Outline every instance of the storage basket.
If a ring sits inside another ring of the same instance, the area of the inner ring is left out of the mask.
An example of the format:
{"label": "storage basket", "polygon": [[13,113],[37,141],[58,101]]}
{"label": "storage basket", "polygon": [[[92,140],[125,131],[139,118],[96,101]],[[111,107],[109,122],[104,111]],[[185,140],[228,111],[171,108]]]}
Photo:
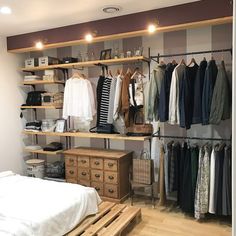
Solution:
{"label": "storage basket", "polygon": [[47,105],[45,106],[49,105],[56,106],[58,105],[59,106],[61,105],[62,107],[63,101],[63,93],[46,93],[42,94],[42,105],[44,106]]}
{"label": "storage basket", "polygon": [[45,173],[45,161],[40,159],[31,159],[26,161],[27,169],[27,174],[29,177],[42,178],[43,180]]}
{"label": "storage basket", "polygon": [[133,158],[133,182],[143,184],[148,184],[148,185],[152,184],[152,160],[151,160],[146,152],[142,151],[140,157],[141,158]]}

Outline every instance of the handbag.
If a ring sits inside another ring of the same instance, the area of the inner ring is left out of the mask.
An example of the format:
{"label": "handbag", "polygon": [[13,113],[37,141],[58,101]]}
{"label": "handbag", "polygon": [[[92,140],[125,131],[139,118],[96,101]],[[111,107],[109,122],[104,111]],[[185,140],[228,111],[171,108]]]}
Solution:
{"label": "handbag", "polygon": [[24,107],[24,105],[29,106],[41,106],[42,104],[42,99],[41,95],[46,92],[44,91],[32,91],[27,94],[26,104],[23,104]]}
{"label": "handbag", "polygon": [[139,158],[133,158],[133,182],[141,184],[145,184],[149,185],[152,184],[152,168],[153,162],[150,158],[149,152],[147,152],[144,150],[142,150],[140,155]]}
{"label": "handbag", "polygon": [[103,133],[108,134],[117,133],[114,131],[114,127],[113,124],[108,124],[104,125],[101,125],[94,127],[89,130],[89,132],[96,133]]}

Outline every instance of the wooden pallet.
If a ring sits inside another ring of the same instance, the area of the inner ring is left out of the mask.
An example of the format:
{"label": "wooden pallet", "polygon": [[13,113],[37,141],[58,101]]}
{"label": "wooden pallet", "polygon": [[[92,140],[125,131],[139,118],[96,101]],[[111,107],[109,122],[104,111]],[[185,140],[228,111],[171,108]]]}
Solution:
{"label": "wooden pallet", "polygon": [[116,236],[127,235],[128,232],[131,231],[134,226],[140,222],[141,218],[141,209],[139,208],[128,206],[124,204],[118,204],[111,202],[102,202],[99,206],[99,212],[95,215],[88,217],[79,224],[74,230],[67,234],[67,236],[79,236],[77,235],[86,236]]}

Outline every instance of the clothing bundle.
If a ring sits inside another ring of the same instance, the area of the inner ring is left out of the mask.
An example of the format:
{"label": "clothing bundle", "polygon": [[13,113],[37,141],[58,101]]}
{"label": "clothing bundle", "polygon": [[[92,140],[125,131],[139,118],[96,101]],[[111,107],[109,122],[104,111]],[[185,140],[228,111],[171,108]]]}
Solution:
{"label": "clothing bundle", "polygon": [[80,76],[74,75],[74,76],[66,81],[64,93],[63,114],[63,118],[66,119],[70,116],[76,117],[80,119],[82,121],[92,121],[93,117],[96,113],[94,97],[94,95],[91,83],[88,79],[84,79],[86,78]]}
{"label": "clothing bundle", "polygon": [[28,131],[41,131],[42,121],[40,121],[34,120],[36,121],[28,122],[26,123],[25,130]]}
{"label": "clothing bundle", "polygon": [[127,74],[120,73],[116,76],[112,76],[111,72],[108,76],[100,75],[97,86],[97,122],[96,126],[98,130],[99,127],[105,127],[109,126],[114,125],[116,130],[121,133],[124,133],[124,129],[121,128],[121,126],[129,127],[132,125],[134,117],[134,110],[143,108],[143,96],[142,77],[139,72],[136,71],[132,74],[128,68]]}
{"label": "clothing bundle", "polygon": [[178,142],[171,141],[165,145],[160,145],[159,175],[160,205],[164,205],[167,197],[171,196],[175,192],[177,192],[177,205],[181,208],[183,212],[192,214],[197,219],[203,218],[206,213],[228,216],[232,214],[231,195],[231,147],[223,143],[218,144],[212,147],[208,143],[202,146],[194,145],[191,146],[185,142],[181,144]]}
{"label": "clothing bundle", "polygon": [[224,61],[221,62],[219,66],[217,66],[215,60],[211,59],[208,63],[205,59],[198,65],[193,58],[192,60],[193,66],[187,66],[184,61],[177,65],[176,62],[170,63],[166,65],[162,63],[157,65],[153,70],[149,88],[149,97],[147,101],[147,105],[145,110],[147,119],[150,121],[157,120],[164,122],[168,121],[172,125],[177,124],[183,128],[189,129],[192,124],[201,124],[205,125],[210,124],[219,124],[221,120],[230,119],[230,104],[231,96],[229,82],[225,67]]}

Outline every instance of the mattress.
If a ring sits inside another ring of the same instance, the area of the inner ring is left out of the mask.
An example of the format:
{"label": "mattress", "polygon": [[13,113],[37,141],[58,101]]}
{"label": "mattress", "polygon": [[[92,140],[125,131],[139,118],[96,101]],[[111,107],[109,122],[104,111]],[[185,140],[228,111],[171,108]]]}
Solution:
{"label": "mattress", "polygon": [[69,232],[87,216],[98,212],[98,205],[101,201],[95,189],[75,184],[57,182],[22,176],[9,172],[0,172],[0,236],[60,236]]}

